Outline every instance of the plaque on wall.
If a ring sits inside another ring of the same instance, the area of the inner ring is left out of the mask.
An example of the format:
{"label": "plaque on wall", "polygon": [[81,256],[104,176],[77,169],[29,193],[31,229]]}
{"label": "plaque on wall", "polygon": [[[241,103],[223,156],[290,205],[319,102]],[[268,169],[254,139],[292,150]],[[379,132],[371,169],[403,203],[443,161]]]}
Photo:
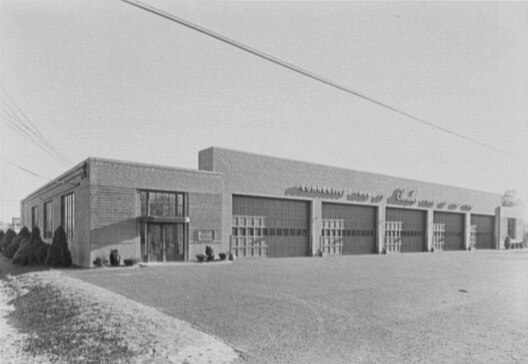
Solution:
{"label": "plaque on wall", "polygon": [[214,230],[198,230],[197,233],[197,240],[200,241],[213,241],[214,239]]}

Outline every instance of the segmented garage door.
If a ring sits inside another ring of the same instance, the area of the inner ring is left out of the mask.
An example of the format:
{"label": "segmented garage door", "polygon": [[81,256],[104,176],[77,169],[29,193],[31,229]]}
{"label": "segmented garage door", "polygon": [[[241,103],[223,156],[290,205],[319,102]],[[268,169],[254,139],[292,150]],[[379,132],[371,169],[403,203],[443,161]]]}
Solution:
{"label": "segmented garage door", "polygon": [[309,251],[309,203],[304,201],[265,198],[242,196],[233,196],[233,221],[231,241],[231,248],[239,257],[256,256],[281,257],[308,256]]}
{"label": "segmented garage door", "polygon": [[478,215],[471,215],[471,224],[476,226],[476,249],[494,249],[494,216]]}
{"label": "segmented garage door", "polygon": [[445,237],[444,241],[443,250],[464,250],[464,215],[462,214],[442,212],[434,212],[434,223],[444,224],[445,228]]}
{"label": "segmented garage door", "polygon": [[323,220],[340,220],[344,222],[341,231],[334,232],[332,229],[324,228],[321,234],[322,237],[331,236],[340,236],[342,240],[342,245],[341,254],[345,255],[358,254],[370,254],[375,253],[376,247],[376,207],[338,204],[323,203],[322,208],[322,212]]}
{"label": "segmented garage door", "polygon": [[387,208],[386,213],[386,221],[402,222],[401,239],[402,243],[400,251],[403,252],[420,252],[424,251],[426,235],[425,232],[425,224],[426,218],[425,211],[411,210],[407,209]]}

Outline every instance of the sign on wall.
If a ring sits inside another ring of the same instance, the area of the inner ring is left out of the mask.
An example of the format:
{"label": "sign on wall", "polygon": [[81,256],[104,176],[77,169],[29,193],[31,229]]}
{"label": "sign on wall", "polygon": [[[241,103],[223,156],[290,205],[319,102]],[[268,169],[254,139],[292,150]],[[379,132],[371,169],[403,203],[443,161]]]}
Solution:
{"label": "sign on wall", "polygon": [[197,233],[197,239],[195,240],[202,241],[213,241],[214,239],[214,230],[198,230]]}

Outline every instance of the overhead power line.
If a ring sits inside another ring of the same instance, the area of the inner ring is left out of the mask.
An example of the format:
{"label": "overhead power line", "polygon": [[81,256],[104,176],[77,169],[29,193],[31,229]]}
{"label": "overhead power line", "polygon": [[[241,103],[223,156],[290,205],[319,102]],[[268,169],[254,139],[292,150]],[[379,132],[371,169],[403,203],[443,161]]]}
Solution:
{"label": "overhead power line", "polygon": [[176,16],[145,4],[134,0],[120,0],[126,3],[144,10],[189,28],[230,45],[261,58],[300,74],[363,99],[413,120],[429,127],[460,138],[490,150],[501,153],[505,153],[499,149],[457,132],[438,125],[411,114],[405,111],[390,105],[345,86],[314,73],[248,46],[232,39]]}
{"label": "overhead power line", "polygon": [[[39,130],[18,106],[10,96],[3,86],[0,85],[6,99],[2,98],[3,105],[2,110],[3,111],[5,120],[9,123],[12,128],[16,129],[18,133],[27,138],[33,143],[62,164],[66,165],[68,163],[68,159],[59,152],[52,144],[47,141]],[[11,102],[7,102],[8,99]]]}
{"label": "overhead power line", "polygon": [[47,180],[49,182],[53,182],[59,184],[68,185],[72,185],[76,186],[79,184],[75,183],[71,183],[60,181],[57,179],[52,179],[41,175],[25,168],[12,161],[1,155],[0,154],[0,158],[8,163],[18,169],[34,176],[40,178]]}
{"label": "overhead power line", "polygon": [[40,178],[45,179],[49,181],[52,181],[52,179],[41,175],[31,171],[23,167],[0,155],[0,158],[13,166],[27,173]]}

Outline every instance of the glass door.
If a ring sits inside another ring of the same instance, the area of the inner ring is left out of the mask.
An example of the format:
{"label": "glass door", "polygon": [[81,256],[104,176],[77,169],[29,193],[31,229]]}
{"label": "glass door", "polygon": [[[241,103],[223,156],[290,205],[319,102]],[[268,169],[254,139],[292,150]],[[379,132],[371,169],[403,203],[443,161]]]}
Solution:
{"label": "glass door", "polygon": [[147,233],[148,259],[149,262],[164,262],[164,252],[163,231],[162,229],[163,225],[159,224],[147,224]]}
{"label": "glass door", "polygon": [[185,224],[170,224],[149,223],[146,225],[147,231],[145,243],[142,232],[141,251],[144,261],[153,262],[179,261],[184,260]]}
{"label": "glass door", "polygon": [[164,237],[166,257],[166,261],[179,261],[184,259],[184,224],[172,224],[170,225],[164,225]]}

